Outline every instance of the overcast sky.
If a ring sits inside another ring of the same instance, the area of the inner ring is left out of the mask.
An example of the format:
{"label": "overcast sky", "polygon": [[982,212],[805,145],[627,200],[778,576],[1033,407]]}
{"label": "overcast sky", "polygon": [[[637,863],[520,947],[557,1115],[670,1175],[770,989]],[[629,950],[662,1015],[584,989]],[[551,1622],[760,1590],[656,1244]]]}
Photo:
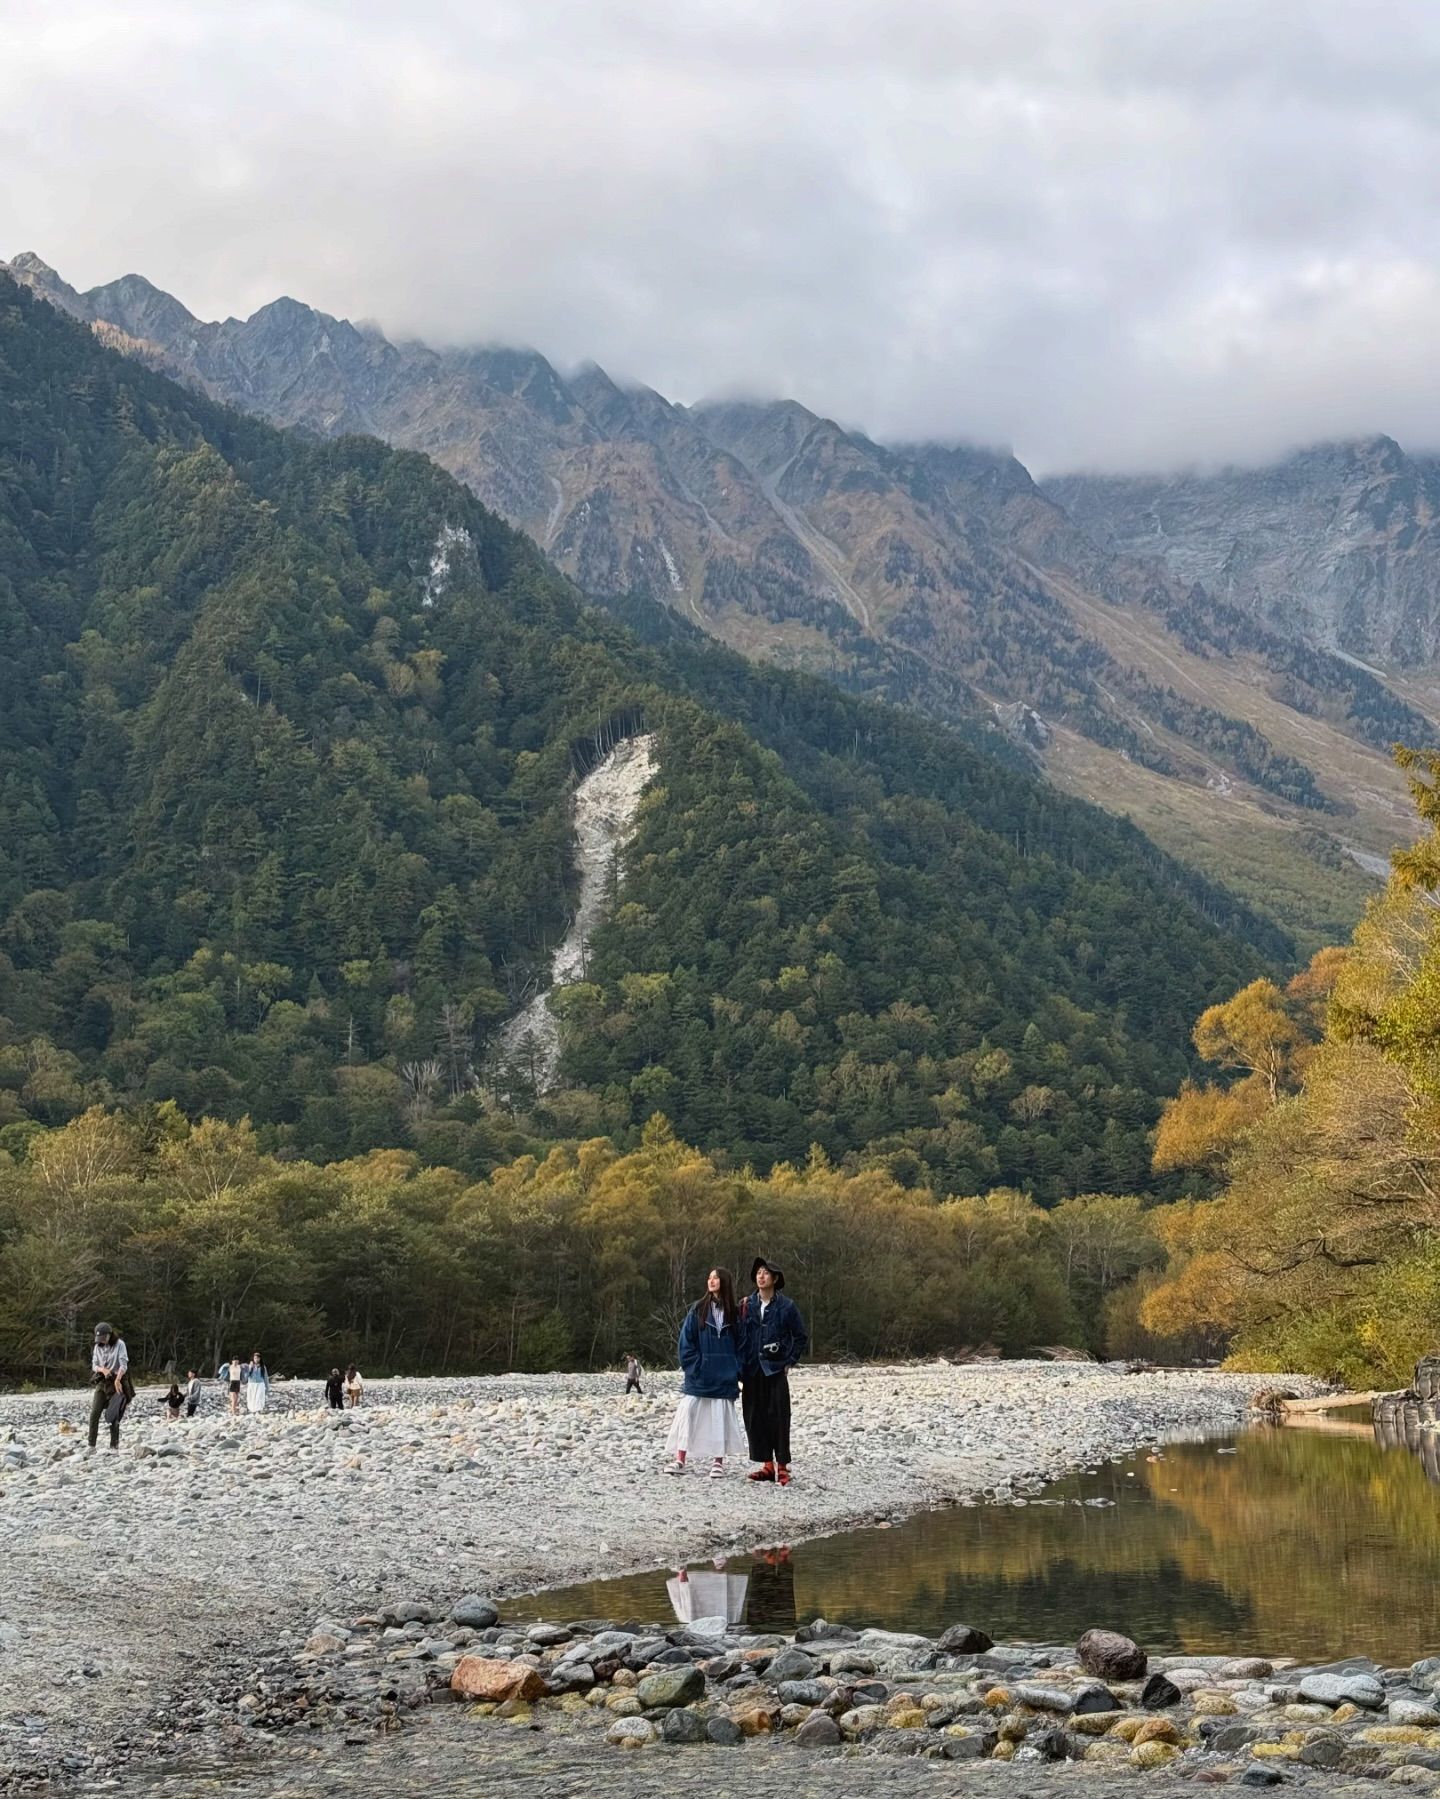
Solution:
{"label": "overcast sky", "polygon": [[1200,459],[1258,460],[1304,440],[1385,429],[1412,447],[1440,446],[1440,8],[1430,0],[437,0],[0,1],[0,257],[33,248],[81,288],[137,269],[206,317],[245,314],[280,293],[432,341],[526,341],[564,364],[590,358],[685,401],[716,392],[784,393],[883,438],[929,435],[1010,444],[1035,468],[1152,467]]}

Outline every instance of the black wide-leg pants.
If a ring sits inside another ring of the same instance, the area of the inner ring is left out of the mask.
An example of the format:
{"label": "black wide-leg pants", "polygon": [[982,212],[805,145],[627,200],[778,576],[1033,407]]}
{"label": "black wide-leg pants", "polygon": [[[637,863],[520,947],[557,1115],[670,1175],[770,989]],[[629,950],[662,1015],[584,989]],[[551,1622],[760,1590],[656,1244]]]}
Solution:
{"label": "black wide-leg pants", "polygon": [[771,1375],[758,1370],[745,1376],[742,1397],[742,1412],[751,1460],[789,1465],[790,1459],[791,1403],[787,1371],[783,1369]]}

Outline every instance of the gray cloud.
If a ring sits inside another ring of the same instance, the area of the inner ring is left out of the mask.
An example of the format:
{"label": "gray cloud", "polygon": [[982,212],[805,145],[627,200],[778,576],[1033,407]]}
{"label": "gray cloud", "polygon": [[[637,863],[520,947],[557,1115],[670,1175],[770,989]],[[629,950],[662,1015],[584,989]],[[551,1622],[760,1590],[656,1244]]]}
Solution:
{"label": "gray cloud", "polygon": [[252,0],[252,4],[9,0],[0,67],[0,254],[33,247],[82,287],[136,268],[207,316],[246,312],[282,292],[431,341],[527,341],[564,364],[589,357],[684,400],[721,390],[787,394],[882,437],[945,436],[1011,443],[1036,467],[1148,467],[1199,459],[1257,459],[1314,438],[1387,430],[1414,447],[1440,445],[1440,8],[1412,0],[947,0],[491,0],[482,8],[446,0]]}

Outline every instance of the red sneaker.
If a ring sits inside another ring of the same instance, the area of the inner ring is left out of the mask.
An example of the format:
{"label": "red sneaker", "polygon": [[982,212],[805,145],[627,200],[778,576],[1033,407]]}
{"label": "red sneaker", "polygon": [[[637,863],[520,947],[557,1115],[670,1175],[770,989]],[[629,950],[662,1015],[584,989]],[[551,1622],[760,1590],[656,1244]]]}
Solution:
{"label": "red sneaker", "polygon": [[788,1465],[779,1465],[773,1477],[779,1485],[784,1486],[791,1484],[792,1477]]}
{"label": "red sneaker", "polygon": [[776,1472],[774,1463],[767,1461],[760,1467],[750,1472],[747,1478],[753,1482],[773,1482],[776,1478]]}

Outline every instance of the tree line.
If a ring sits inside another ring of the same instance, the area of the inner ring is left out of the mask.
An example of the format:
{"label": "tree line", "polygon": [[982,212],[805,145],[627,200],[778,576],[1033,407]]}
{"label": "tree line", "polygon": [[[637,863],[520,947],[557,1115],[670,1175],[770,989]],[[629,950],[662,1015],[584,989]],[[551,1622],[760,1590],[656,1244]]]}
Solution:
{"label": "tree line", "polygon": [[1399,750],[1425,830],[1414,846],[1396,854],[1387,890],[1370,907],[1348,946],[1322,951],[1284,990],[1263,978],[1201,1016],[1194,1035],[1200,1052],[1223,1071],[1220,1080],[1188,1084],[1164,1112],[1156,1137],[1157,1163],[1186,1172],[1194,1198],[1155,1214],[1169,1254],[1166,1269],[1143,1299],[1139,1315],[1151,1329],[1208,1333],[1240,1367],[1305,1369],[1362,1387],[1405,1385],[1417,1358],[1436,1349],[1440,1331],[1440,915],[1440,755]]}
{"label": "tree line", "polygon": [[94,1315],[117,1320],[138,1368],[209,1366],[258,1346],[277,1373],[313,1374],[353,1359],[368,1373],[611,1367],[627,1349],[667,1365],[682,1315],[716,1261],[743,1270],[760,1247],[785,1267],[790,1287],[802,1297],[818,1357],[909,1358],[990,1345],[1008,1352],[1059,1345],[1124,1350],[1134,1337],[1132,1279],[1163,1257],[1150,1212],[1134,1197],[1079,1195],[1047,1211],[1013,1189],[956,1199],[902,1184],[880,1167],[847,1173],[818,1152],[762,1176],[695,1149],[656,1116],[630,1151],[602,1137],[519,1157],[479,1181],[395,1149],[323,1166],[266,1154],[248,1121],[191,1123],[169,1102],[140,1111],[91,1110],[0,1155],[0,1369],[9,1380],[55,1380],[82,1368]]}

